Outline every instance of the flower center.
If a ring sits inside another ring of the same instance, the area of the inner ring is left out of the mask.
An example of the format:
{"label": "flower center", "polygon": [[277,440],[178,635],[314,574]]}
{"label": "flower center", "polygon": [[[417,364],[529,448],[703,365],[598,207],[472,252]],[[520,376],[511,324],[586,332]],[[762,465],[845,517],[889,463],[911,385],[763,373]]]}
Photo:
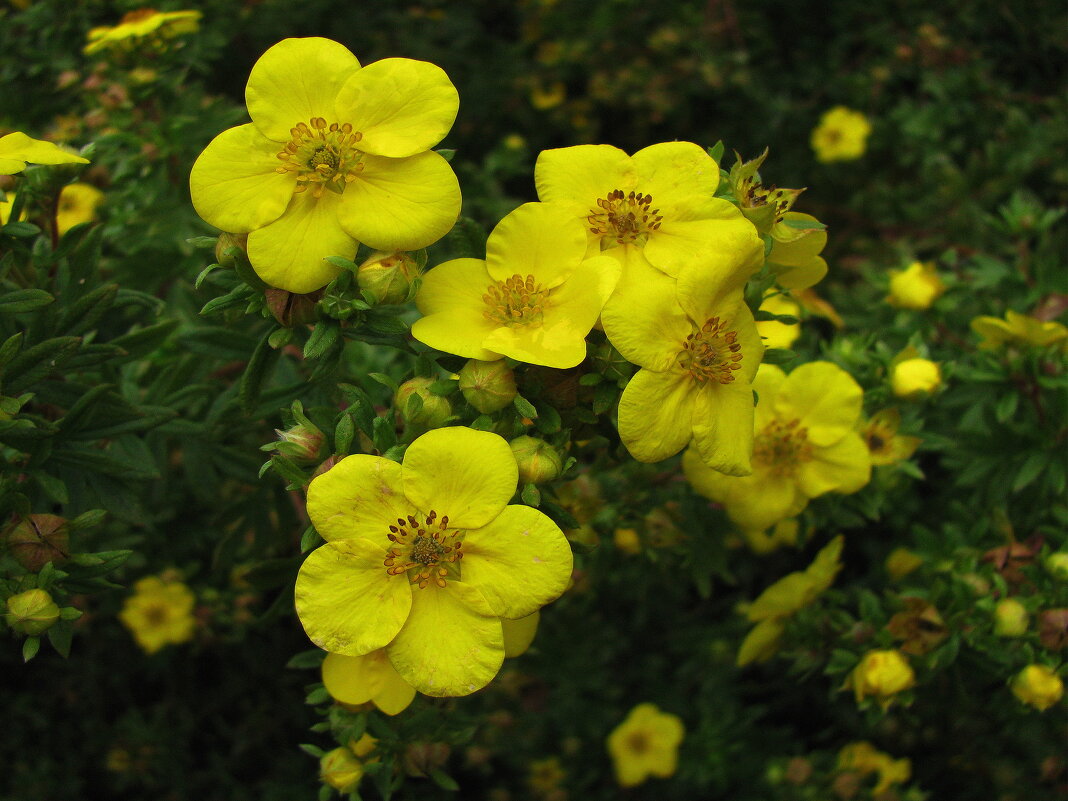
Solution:
{"label": "flower center", "polygon": [[310,124],[300,123],[290,131],[292,138],[276,156],[284,163],[275,170],[279,173],[295,172],[297,177],[295,192],[304,192],[310,187],[315,197],[320,197],[325,189],[341,194],[347,185],[355,180],[364,167],[362,161],[363,153],[354,146],[362,139],[362,133],[353,130],[352,124],[327,123],[324,118],[316,117],[310,120]]}
{"label": "flower center", "polygon": [[587,218],[591,232],[602,237],[606,240],[614,239],[617,244],[632,244],[640,239],[643,243],[650,232],[659,229],[663,218],[658,215],[659,209],[650,209],[652,201],[651,195],[632,192],[625,194],[621,189],[616,189],[603,198],[596,200],[598,209],[592,209]]}
{"label": "flower center", "polygon": [[522,276],[515,274],[506,280],[489,285],[483,299],[487,306],[484,315],[488,320],[509,326],[536,326],[541,324],[549,291],[536,283],[533,275]]}
{"label": "flower center", "polygon": [[626,741],[632,753],[639,755],[644,754],[650,750],[651,745],[648,734],[644,731],[635,731],[628,735]]}
{"label": "flower center", "polygon": [[398,518],[396,525],[390,525],[388,539],[394,544],[383,563],[389,575],[399,575],[410,571],[411,583],[422,589],[432,582],[444,589],[450,571],[456,579],[459,574],[459,561],[463,555],[461,541],[455,541],[460,531],[448,531],[448,516],[437,517],[436,511],[432,510],[425,516],[423,524],[411,514],[406,518]]}
{"label": "flower center", "polygon": [[146,607],[143,612],[146,623],[151,626],[156,627],[162,626],[167,622],[169,615],[169,611],[165,605],[159,604],[155,604]]}
{"label": "flower center", "polygon": [[753,460],[770,469],[772,474],[778,476],[794,476],[801,463],[812,459],[812,447],[807,438],[807,428],[800,427],[800,420],[795,419],[789,422],[773,420],[754,439]]}
{"label": "flower center", "polygon": [[737,342],[737,332],[725,330],[726,322],[717,317],[712,317],[706,321],[700,329],[696,329],[688,335],[677,358],[677,363],[697,381],[703,383],[713,380],[727,385],[735,380],[734,372],[741,369],[742,351],[741,344]]}

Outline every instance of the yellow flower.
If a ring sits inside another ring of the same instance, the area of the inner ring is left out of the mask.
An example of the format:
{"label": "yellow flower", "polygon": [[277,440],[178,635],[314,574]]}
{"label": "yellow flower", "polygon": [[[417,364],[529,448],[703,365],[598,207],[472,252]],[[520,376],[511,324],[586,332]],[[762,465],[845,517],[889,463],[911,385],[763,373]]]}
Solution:
{"label": "yellow flower", "polygon": [[566,778],[566,773],[561,765],[559,758],[555,757],[549,757],[545,759],[532,761],[529,768],[528,785],[538,798],[551,798]]}
{"label": "yellow flower", "polygon": [[894,696],[912,687],[916,681],[914,671],[900,651],[891,649],[871,651],[866,653],[847,679],[843,689],[852,689],[858,703],[868,696],[874,697],[884,709],[893,703]]}
{"label": "yellow flower", "polygon": [[547,516],[529,506],[507,505],[517,487],[518,469],[506,440],[494,434],[457,427],[433,430],[419,437],[407,449],[403,465],[381,457],[360,454],[347,457],[310,483],[307,506],[309,517],[327,543],[310,554],[298,573],[294,598],[298,615],[311,640],[326,651],[359,657],[381,648],[402,678],[420,692],[435,696],[467,695],[486,685],[498,671],[506,651],[500,618],[521,619],[561,595],[571,577],[572,553],[561,531]]}
{"label": "yellow flower", "polygon": [[625,553],[633,555],[640,553],[642,548],[640,539],[636,530],[632,528],[616,528],[613,534],[613,542],[616,548]]}
{"label": "yellow flower", "polygon": [[1024,668],[1012,679],[1010,686],[1014,695],[1022,702],[1043,711],[1058,703],[1064,694],[1064,686],[1060,677],[1050,668],[1044,665],[1032,664]]}
{"label": "yellow flower", "polygon": [[82,223],[94,221],[96,217],[96,209],[104,201],[104,194],[94,186],[84,183],[74,183],[63,187],[59,195],[56,216],[58,234],[62,235],[74,226]]}
{"label": "yellow flower", "polygon": [[906,399],[919,399],[927,396],[939,389],[942,383],[941,371],[938,364],[930,360],[922,358],[909,358],[896,362],[891,369],[891,387],[894,395],[899,398]]}
{"label": "yellow flower", "polygon": [[672,456],[694,439],[697,452],[710,469],[736,475],[749,473],[752,444],[753,399],[751,385],[764,350],[751,313],[743,300],[744,281],[761,265],[763,249],[752,228],[738,232],[725,249],[708,253],[679,274],[677,281],[638,261],[627,266],[631,280],[620,288],[602,313],[602,324],[610,341],[626,359],[642,368],[625,387],[619,403],[618,426],[621,440],[637,461],[655,462]]}
{"label": "yellow flower", "polygon": [[0,175],[10,175],[21,172],[29,164],[51,165],[73,163],[85,164],[89,163],[88,159],[67,152],[53,143],[34,139],[21,132],[13,132],[0,138]]}
{"label": "yellow flower", "polygon": [[899,435],[900,413],[893,407],[876,412],[869,421],[861,421],[859,425],[860,434],[869,448],[872,465],[888,465],[910,458],[922,441],[919,437]]}
{"label": "yellow flower", "polygon": [[876,797],[890,788],[894,784],[900,784],[908,781],[911,775],[911,762],[907,759],[893,760],[888,754],[878,751],[866,740],[845,745],[838,754],[838,770],[858,773],[865,776],[872,773],[878,773],[878,782],[872,789],[872,795]]}
{"label": "yellow flower", "polygon": [[379,251],[414,251],[432,244],[452,227],[460,208],[460,189],[452,169],[442,156],[430,150],[449,131],[458,109],[457,92],[444,72],[433,64],[401,58],[388,58],[363,67],[347,48],[324,38],[285,39],[265,52],[253,67],[244,95],[252,122],[220,133],[198,158],[189,177],[193,205],[204,220],[230,233],[248,233],[247,254],[258,275],[271,286],[302,294],[323,287],[341,271],[325,257],[353,258],[360,241]]}
{"label": "yellow flower", "polygon": [[496,360],[506,356],[523,362],[559,368],[574,367],[586,357],[586,338],[618,280],[620,266],[609,257],[586,257],[586,236],[581,225],[560,207],[542,203],[527,203],[505,216],[488,237],[486,261],[464,257],[443,263],[426,273],[415,303],[424,316],[413,325],[412,336],[428,345],[449,353],[485,361]]}
{"label": "yellow flower", "polygon": [[330,696],[342,703],[355,705],[373,702],[376,707],[387,715],[396,715],[409,706],[415,695],[415,689],[402,678],[393,667],[382,648],[361,656],[348,656],[336,653],[328,653],[322,664],[322,681]]}
{"label": "yellow flower", "polygon": [[324,754],[320,759],[320,780],[342,793],[348,793],[357,787],[364,774],[364,764],[377,761],[377,757],[372,759],[366,759],[367,755],[374,751],[377,744],[376,739],[365,733],[358,741],[350,742],[349,747],[338,747]]}
{"label": "yellow flower", "polygon": [[533,86],[530,92],[530,103],[536,110],[548,110],[561,104],[566,98],[566,88],[562,82],[556,81],[548,85],[540,83]]}
{"label": "yellow flower", "polygon": [[168,644],[179,644],[190,640],[194,634],[195,622],[192,612],[195,601],[194,593],[182,582],[157,576],[147,576],[134,583],[134,594],[126,599],[119,615],[120,620],[131,632],[137,642],[146,653],[153,654]]}
{"label": "yellow flower", "polygon": [[[801,324],[788,324],[776,321],[758,321],[755,326],[763,341],[764,346],[768,348],[790,348],[800,335],[801,331]],[[778,315],[784,315],[797,317],[800,313],[800,305],[786,295],[780,294],[773,294],[763,300],[759,310]]]}
{"label": "yellow flower", "polygon": [[662,712],[652,703],[642,703],[633,708],[623,722],[611,732],[607,739],[607,748],[613,760],[617,782],[623,787],[631,787],[642,783],[650,776],[666,778],[674,774],[677,766],[677,751],[684,735],[684,728],[680,718],[672,714]]}
{"label": "yellow flower", "polygon": [[1043,321],[1008,309],[1003,320],[995,317],[981,316],[971,320],[971,329],[982,337],[981,349],[996,349],[1006,345],[1042,347],[1068,342],[1068,327],[1054,321]]}
{"label": "yellow flower", "polygon": [[775,365],[761,365],[753,385],[759,397],[754,418],[755,435],[751,476],[732,477],[708,468],[691,448],[682,458],[685,474],[698,493],[723,504],[730,519],[742,529],[763,530],[788,517],[794,517],[806,507],[810,499],[831,491],[847,494],[857,491],[870,481],[871,462],[867,447],[854,429],[861,413],[863,391],[845,371],[830,362],[811,362],[796,369],[788,376]]}
{"label": "yellow flower", "polygon": [[99,27],[91,29],[88,34],[88,43],[82,51],[87,55],[92,55],[105,50],[114,49],[125,50],[146,42],[155,45],[161,44],[163,40],[197,31],[202,12],[194,10],[167,12],[160,12],[150,8],[143,8],[127,13],[117,26],[109,27]]}
{"label": "yellow flower", "polygon": [[[827,263],[820,255],[829,238],[825,229],[808,229],[804,236],[785,241],[773,239],[772,248],[767,257],[769,269],[775,274],[777,283],[785,289],[796,290],[808,289],[824,278],[828,271]],[[784,214],[785,221],[810,224],[818,222],[814,216],[791,211]]]}
{"label": "yellow flower", "polygon": [[841,106],[837,106],[825,112],[821,117],[819,125],[812,131],[811,144],[818,160],[823,163],[836,161],[854,160],[862,156],[866,149],[866,141],[872,129],[870,123],[862,113]]}
{"label": "yellow flower", "polygon": [[898,308],[921,310],[929,308],[935,300],[944,293],[945,287],[932,262],[923,263],[916,261],[903,271],[890,270],[890,290],[887,300],[889,304]]}

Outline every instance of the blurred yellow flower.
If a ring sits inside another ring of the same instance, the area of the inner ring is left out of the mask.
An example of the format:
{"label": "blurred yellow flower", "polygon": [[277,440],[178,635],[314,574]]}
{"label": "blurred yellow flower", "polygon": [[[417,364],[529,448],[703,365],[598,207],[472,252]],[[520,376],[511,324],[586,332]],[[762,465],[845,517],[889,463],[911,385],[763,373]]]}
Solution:
{"label": "blurred yellow flower", "polygon": [[134,594],[126,598],[118,617],[145,652],[151,654],[156,652],[168,644],[178,644],[191,640],[195,627],[195,619],[192,613],[196,597],[185,583],[160,576],[147,576],[134,583]]}
{"label": "blurred yellow flower", "polygon": [[21,172],[29,164],[54,165],[72,163],[84,164],[89,163],[88,159],[68,152],[51,142],[34,139],[18,131],[0,137],[0,175],[10,175]]}
{"label": "blurred yellow flower", "polygon": [[[800,335],[801,331],[801,323],[791,324],[774,321],[761,320],[756,323],[757,332],[761,335],[765,348],[790,348]],[[800,305],[788,296],[778,293],[764,298],[759,310],[774,314],[797,317],[800,315]]]}
{"label": "blurred yellow flower", "polygon": [[448,161],[431,149],[448,133],[458,111],[458,94],[445,72],[430,63],[401,58],[387,58],[364,67],[347,48],[326,38],[285,39],[267,50],[253,66],[244,95],[252,122],[220,133],[199,156],[189,176],[193,205],[204,220],[226,232],[248,234],[247,255],[258,275],[271,286],[297,293],[308,293],[329,283],[342,270],[326,257],[354,258],[359,242],[384,252],[419,250],[440,239],[454,224],[460,209],[460,188]]}
{"label": "blurred yellow flower", "polygon": [[342,793],[349,793],[357,787],[364,774],[364,764],[377,761],[377,758],[367,759],[366,757],[376,749],[377,741],[365,732],[358,741],[350,742],[348,746],[338,747],[324,754],[320,759],[320,778],[322,782]]}
{"label": "blurred yellow flower", "polygon": [[922,441],[920,437],[901,435],[897,434],[900,424],[900,412],[893,407],[876,412],[868,421],[860,421],[859,426],[860,433],[868,447],[872,465],[888,465],[910,458]]}
{"label": "blurred yellow flower", "polygon": [[941,371],[938,364],[930,360],[922,358],[908,358],[896,362],[891,369],[891,386],[893,393],[896,397],[908,400],[921,399],[930,395],[939,389],[942,383]]}
{"label": "blurred yellow flower", "polygon": [[1068,343],[1068,327],[1054,321],[1042,321],[1030,316],[1007,310],[1004,319],[988,316],[980,316],[971,321],[971,329],[983,338],[979,346],[982,349],[996,349],[1005,345],[1043,347],[1061,343]]}
{"label": "blurred yellow flower", "polygon": [[548,110],[561,104],[566,99],[566,89],[564,84],[558,80],[549,84],[538,83],[530,90],[530,103],[536,110]]}
{"label": "blurred yellow flower", "polygon": [[195,10],[160,12],[150,8],[142,8],[126,13],[117,26],[92,28],[88,34],[88,42],[82,51],[89,56],[109,49],[126,50],[142,44],[161,46],[165,40],[181,35],[198,31],[202,12]]}
{"label": "blurred yellow flower", "polygon": [[93,222],[96,218],[96,209],[104,201],[104,193],[92,185],[84,183],[74,183],[63,187],[59,195],[56,214],[57,232],[61,235],[65,234],[68,230],[76,225],[87,222]]}
{"label": "blurred yellow flower", "polygon": [[652,703],[643,703],[633,708],[626,718],[607,738],[607,748],[613,761],[617,782],[623,787],[631,787],[642,783],[650,776],[666,778],[674,774],[677,766],[677,752],[684,735],[684,728],[680,718],[672,714],[662,712]]}
{"label": "blurred yellow flower", "polygon": [[1064,695],[1064,685],[1062,680],[1052,669],[1045,665],[1031,664],[1024,668],[1012,678],[1010,685],[1013,694],[1022,702],[1043,711],[1058,703]]}
{"label": "blurred yellow flower", "polygon": [[898,308],[921,310],[929,308],[935,300],[945,292],[945,286],[932,262],[921,263],[916,261],[903,271],[891,270],[887,303]]}
{"label": "blurred yellow flower", "polygon": [[842,106],[837,106],[823,113],[817,126],[811,133],[811,144],[818,161],[826,162],[853,160],[860,158],[865,152],[867,139],[872,129],[870,122],[862,113]]}
{"label": "blurred yellow flower", "polygon": [[901,784],[908,781],[911,776],[911,762],[907,758],[895,760],[887,754],[876,749],[868,742],[861,741],[848,744],[839,751],[837,766],[838,770],[858,773],[864,776],[873,773],[878,773],[878,781],[872,789],[872,795],[876,797],[890,788],[894,784]]}
{"label": "blurred yellow flower", "polygon": [[613,542],[616,548],[625,553],[632,554],[636,554],[641,552],[641,541],[636,530],[632,528],[618,528],[614,530],[613,538]]}
{"label": "blurred yellow flower", "polygon": [[859,663],[849,675],[842,689],[852,689],[858,703],[868,697],[872,697],[885,709],[892,704],[896,695],[912,687],[915,682],[915,674],[907,660],[897,649],[870,651],[864,655]]}

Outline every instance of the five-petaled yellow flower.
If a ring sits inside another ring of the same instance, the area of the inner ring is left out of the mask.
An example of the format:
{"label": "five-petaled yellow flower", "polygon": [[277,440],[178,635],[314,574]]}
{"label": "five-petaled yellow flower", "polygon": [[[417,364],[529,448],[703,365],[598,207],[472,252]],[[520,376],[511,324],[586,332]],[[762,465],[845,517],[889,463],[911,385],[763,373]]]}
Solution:
{"label": "five-petaled yellow flower", "polygon": [[488,237],[486,261],[464,257],[439,265],[425,275],[415,302],[424,316],[413,325],[412,336],[430,346],[446,352],[489,362],[506,356],[523,362],[565,369],[579,364],[586,356],[585,339],[618,281],[619,263],[605,256],[586,257],[586,235],[580,223],[560,207],[543,203],[527,203],[508,214]]}
{"label": "five-petaled yellow flower", "polygon": [[145,652],[152,654],[169,644],[180,644],[192,638],[195,627],[193,612],[195,596],[185,583],[162,576],[147,576],[134,583],[134,594],[126,599],[119,615],[121,622],[130,630],[137,642]]}
{"label": "five-petaled yellow flower", "polygon": [[849,675],[842,689],[852,689],[858,704],[869,696],[875,699],[884,710],[892,704],[898,694],[912,688],[915,683],[915,674],[907,659],[896,649],[868,651]]}
{"label": "five-petaled yellow flower", "polygon": [[18,131],[0,137],[0,175],[10,175],[21,172],[29,164],[53,165],[71,163],[85,164],[89,163],[88,159],[65,151],[53,143],[34,139]]}
{"label": "five-petaled yellow flower", "polygon": [[634,458],[647,463],[662,460],[682,450],[693,439],[700,456],[711,469],[739,476],[749,472],[752,443],[753,398],[751,384],[763,354],[763,345],[743,296],[744,281],[762,264],[763,247],[753,228],[737,231],[723,248],[709,253],[682,272],[676,281],[644,264],[631,264],[631,281],[617,291],[614,301],[601,313],[606,336],[625,358],[643,368],[627,384],[620,400],[618,418],[619,436]]}
{"label": "five-petaled yellow flower", "polygon": [[975,317],[971,322],[971,329],[982,337],[979,348],[989,350],[995,349],[1008,345],[1037,347],[1041,348],[1056,344],[1068,344],[1068,327],[1055,321],[1043,321],[1031,316],[1018,313],[1012,310],[1006,310],[1005,319],[988,316]]}
{"label": "five-petaled yellow flower", "polygon": [[831,491],[847,494],[857,491],[870,481],[871,463],[868,448],[854,429],[861,413],[863,391],[852,377],[830,362],[812,362],[799,367],[788,376],[775,365],[761,365],[753,385],[760,399],[754,415],[753,475],[733,477],[709,468],[692,448],[684,456],[683,465],[687,478],[699,493],[722,504],[733,522],[744,529],[763,530],[785,518],[795,516],[806,507],[810,499]]}
{"label": "five-petaled yellow flower", "polygon": [[861,421],[859,428],[861,435],[868,447],[873,465],[889,465],[910,458],[922,441],[919,437],[898,434],[901,421],[900,412],[895,408],[887,408],[876,413],[867,421]]}
{"label": "five-petaled yellow flower", "polygon": [[401,464],[373,455],[351,455],[310,483],[307,508],[309,516],[327,543],[311,553],[300,570],[294,595],[298,615],[312,641],[325,650],[349,656],[363,656],[381,648],[401,677],[418,691],[435,696],[467,695],[486,685],[498,671],[506,652],[501,620],[523,618],[561,595],[573,569],[571,549],[559,528],[536,508],[507,504],[516,489],[519,471],[506,440],[494,434],[456,427],[429,431],[410,445]]}
{"label": "five-petaled yellow flower", "polygon": [[633,708],[625,720],[607,737],[607,747],[613,761],[617,782],[624,787],[635,786],[647,780],[649,776],[667,778],[674,774],[677,766],[677,752],[684,735],[684,727],[680,718],[673,714],[661,712],[658,707],[650,703],[642,703]]}
{"label": "five-petaled yellow flower", "polygon": [[430,150],[449,131],[458,110],[458,93],[442,69],[430,63],[400,58],[387,58],[364,67],[342,44],[322,38],[286,39],[269,49],[254,65],[244,94],[252,123],[232,128],[217,136],[197,159],[190,176],[191,201],[202,218],[226,232],[248,233],[247,254],[257,273],[268,285],[303,294],[325,286],[341,270],[325,257],[353,258],[360,242],[382,251],[415,251],[436,241],[452,227],[460,209],[460,189],[452,169],[441,155]]}
{"label": "five-petaled yellow flower", "polygon": [[811,144],[818,160],[824,162],[854,160],[860,158],[865,152],[867,139],[873,127],[863,113],[842,106],[838,106],[824,112],[818,125],[811,133]]}
{"label": "five-petaled yellow flower", "polygon": [[151,8],[142,8],[126,13],[118,25],[93,28],[88,33],[88,43],[82,51],[88,56],[107,50],[127,50],[145,43],[160,48],[166,40],[180,35],[197,31],[202,14],[199,10],[161,12]]}

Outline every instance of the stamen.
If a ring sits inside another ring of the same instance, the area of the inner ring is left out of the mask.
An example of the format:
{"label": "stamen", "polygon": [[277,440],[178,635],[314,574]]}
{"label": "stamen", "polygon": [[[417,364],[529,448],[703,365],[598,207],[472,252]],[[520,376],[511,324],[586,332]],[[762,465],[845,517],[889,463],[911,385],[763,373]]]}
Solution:
{"label": "stamen", "polygon": [[[506,326],[536,326],[541,325],[549,292],[536,282],[532,275],[522,276],[515,274],[506,280],[489,285],[486,292],[482,297],[487,306],[483,316],[492,321]],[[441,527],[445,528],[447,518],[443,518]]]}
{"label": "stamen", "polygon": [[619,188],[609,193],[606,197],[597,199],[597,208],[592,210],[586,218],[592,233],[604,238],[602,248],[612,246],[612,239],[617,244],[630,244],[645,241],[650,233],[660,228],[663,218],[659,213],[659,209],[651,209],[652,195],[633,192],[625,193]]}
{"label": "stamen", "polygon": [[788,422],[773,420],[754,439],[753,461],[771,469],[771,473],[776,476],[791,477],[795,475],[801,463],[808,461],[812,458],[812,447],[807,438],[807,428],[801,427],[799,418]]}
{"label": "stamen", "polygon": [[709,318],[699,329],[695,328],[687,337],[677,358],[677,363],[697,381],[703,383],[713,380],[723,384],[732,383],[735,379],[734,372],[741,369],[741,363],[743,356],[741,344],[737,340],[737,331],[725,330],[728,322],[718,317]]}
{"label": "stamen", "polygon": [[364,154],[354,146],[362,139],[362,133],[353,130],[351,124],[328,123],[324,117],[312,117],[309,124],[301,122],[290,130],[291,139],[276,156],[284,163],[275,171],[281,173],[296,172],[297,184],[294,191],[300,193],[311,187],[314,197],[321,197],[325,189],[341,194],[347,185],[355,180],[363,168],[362,158]]}
{"label": "stamen", "polygon": [[388,575],[395,576],[409,574],[411,584],[423,589],[432,583],[443,589],[450,574],[455,578],[459,576],[459,566],[451,567],[462,558],[462,531],[448,531],[448,516],[438,517],[436,510],[432,510],[423,517],[422,522],[414,514],[397,520],[397,525],[389,525],[388,539],[396,545],[389,550],[383,562]]}

